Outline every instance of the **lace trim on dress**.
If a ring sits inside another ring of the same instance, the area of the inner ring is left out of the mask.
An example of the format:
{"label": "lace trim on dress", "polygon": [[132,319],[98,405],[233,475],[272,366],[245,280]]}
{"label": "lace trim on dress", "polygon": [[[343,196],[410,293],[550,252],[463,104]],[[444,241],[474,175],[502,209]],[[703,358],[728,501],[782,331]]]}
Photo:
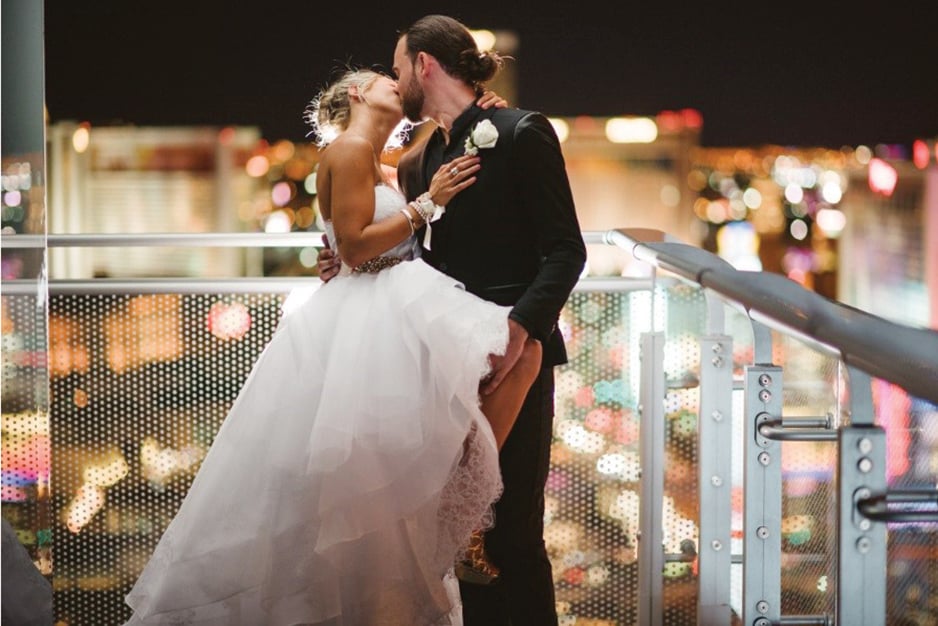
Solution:
{"label": "lace trim on dress", "polygon": [[[472,533],[477,530],[486,531],[495,525],[493,493],[496,501],[501,495],[503,490],[500,472],[488,473],[479,469],[486,467],[485,460],[492,454],[491,445],[473,423],[464,443],[462,456],[455,462],[448,482],[442,492],[438,516],[441,533],[438,545],[440,563],[452,564],[462,557],[469,545]],[[472,335],[478,348],[475,352],[480,361],[472,364],[482,380],[491,372],[488,354],[503,355],[508,341],[508,330],[506,322],[499,323],[496,315],[489,319],[480,319],[475,325]],[[472,513],[482,509],[486,510],[481,519],[473,519]]]}

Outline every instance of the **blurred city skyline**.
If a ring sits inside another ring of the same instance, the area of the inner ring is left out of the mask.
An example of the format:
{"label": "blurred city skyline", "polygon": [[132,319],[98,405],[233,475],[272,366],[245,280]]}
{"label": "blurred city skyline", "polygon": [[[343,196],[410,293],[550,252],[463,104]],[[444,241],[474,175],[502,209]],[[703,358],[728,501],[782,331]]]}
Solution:
{"label": "blurred city skyline", "polygon": [[752,3],[718,3],[685,7],[618,4],[589,0],[573,3],[545,0],[535,4],[415,2],[381,6],[289,0],[242,5],[215,1],[135,4],[108,0],[81,2],[45,1],[46,100],[50,121],[88,121],[95,125],[257,125],[266,139],[303,141],[309,129],[302,120],[303,109],[336,68],[345,64],[389,67],[397,31],[426,13],[446,13],[472,27],[515,32],[520,43],[513,62],[518,90],[516,105],[554,116],[654,115],[665,110],[698,109],[703,117],[702,146],[822,146],[902,144],[938,136],[938,83],[935,79],[934,37],[938,29],[938,6],[921,3],[913,9],[820,6],[797,2],[769,7]]}

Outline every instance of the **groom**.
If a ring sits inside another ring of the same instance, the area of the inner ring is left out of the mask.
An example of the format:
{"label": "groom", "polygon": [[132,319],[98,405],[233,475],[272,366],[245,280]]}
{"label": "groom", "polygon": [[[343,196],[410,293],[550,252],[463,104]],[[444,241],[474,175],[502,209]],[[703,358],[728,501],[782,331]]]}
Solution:
{"label": "groom", "polygon": [[485,536],[487,554],[502,573],[490,587],[461,582],[465,626],[547,626],[557,623],[551,566],[543,542],[544,495],[552,435],[554,382],[553,367],[566,362],[565,346],[557,325],[558,316],[582,271],[586,255],[559,143],[549,121],[539,113],[508,108],[482,109],[475,104],[484,82],[490,79],[501,64],[496,54],[480,53],[467,27],[448,16],[426,15],[401,33],[394,54],[394,69],[405,115],[413,122],[432,120],[438,128],[425,140],[402,155],[397,173],[401,189],[410,201],[427,190],[433,174],[444,163],[475,148],[482,161],[477,181],[451,200],[443,216],[432,224],[429,245],[421,250],[424,261],[463,283],[468,291],[493,302],[513,307],[509,316],[509,344],[504,356],[495,360],[491,377],[483,383],[482,394],[497,386],[517,360],[526,339],[531,336],[543,344],[542,369],[499,456],[505,491],[495,507],[495,526]]}
{"label": "groom", "polygon": [[485,545],[491,560],[502,570],[498,581],[492,587],[460,583],[466,626],[545,625],[557,624],[551,568],[543,541],[544,489],[548,471],[553,417],[553,366],[567,362],[563,341],[555,323],[585,264],[585,250],[558,140],[546,117],[536,113],[505,108],[480,109],[475,103],[482,82],[494,75],[493,56],[481,54],[467,28],[452,18],[432,14],[422,18],[401,33],[393,58],[405,115],[413,121],[432,120],[439,126],[426,142],[412,147],[401,159],[397,175],[402,190],[409,200],[427,190],[430,180],[441,164],[475,148],[482,161],[477,181],[451,200],[442,219],[432,224],[430,248],[421,250],[424,261],[462,282],[470,292],[499,304],[513,306],[509,319],[509,345],[505,356],[495,364],[492,379],[483,386],[483,394],[498,384],[517,359],[529,335],[543,343],[543,367],[499,456],[505,490],[495,508],[495,527],[486,534]]}

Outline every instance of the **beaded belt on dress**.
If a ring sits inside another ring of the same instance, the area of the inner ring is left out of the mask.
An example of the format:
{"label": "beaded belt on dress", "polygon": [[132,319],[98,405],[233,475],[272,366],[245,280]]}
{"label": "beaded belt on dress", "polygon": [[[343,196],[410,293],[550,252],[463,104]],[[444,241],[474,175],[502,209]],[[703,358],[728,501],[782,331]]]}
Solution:
{"label": "beaded belt on dress", "polygon": [[356,267],[352,269],[352,272],[359,273],[377,273],[384,269],[392,267],[402,262],[404,259],[398,257],[380,256],[368,260]]}

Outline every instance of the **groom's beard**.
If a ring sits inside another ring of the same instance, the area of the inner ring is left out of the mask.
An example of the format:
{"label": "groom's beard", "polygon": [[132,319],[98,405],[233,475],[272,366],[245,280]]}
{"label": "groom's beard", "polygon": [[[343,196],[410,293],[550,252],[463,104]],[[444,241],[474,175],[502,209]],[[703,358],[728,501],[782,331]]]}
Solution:
{"label": "groom's beard", "polygon": [[423,121],[422,109],[424,105],[425,95],[417,81],[412,79],[405,87],[401,93],[402,107],[403,112],[407,119],[416,124]]}

